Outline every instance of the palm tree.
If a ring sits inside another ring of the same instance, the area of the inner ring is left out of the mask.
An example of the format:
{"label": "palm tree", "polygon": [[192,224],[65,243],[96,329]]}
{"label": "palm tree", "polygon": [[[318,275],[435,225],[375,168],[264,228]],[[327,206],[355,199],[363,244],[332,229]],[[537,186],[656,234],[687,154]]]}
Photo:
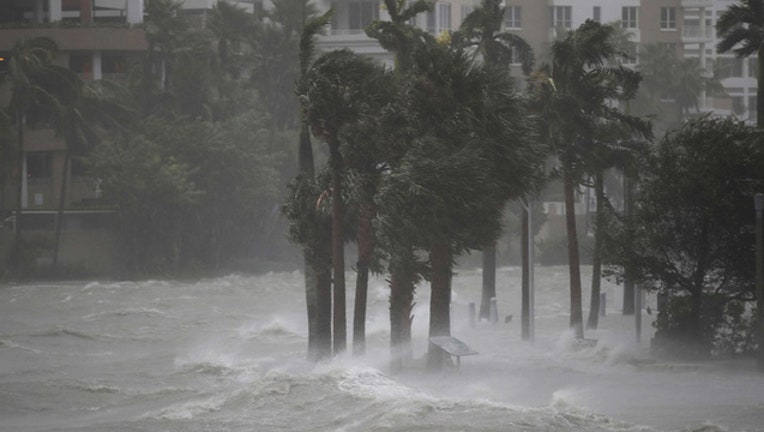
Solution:
{"label": "palm tree", "polygon": [[756,54],[758,59],[757,94],[757,123],[758,127],[764,127],[764,6],[764,0],[740,0],[740,2],[730,6],[719,19],[716,24],[718,36],[721,40],[717,46],[717,52],[722,53],[732,50],[739,57],[749,57]]}
{"label": "palm tree", "polygon": [[242,8],[220,0],[213,6],[210,17],[208,27],[217,41],[217,49],[218,59],[222,70],[235,78],[239,77],[241,65],[241,51],[244,43],[254,30],[254,24],[253,16]]}
{"label": "palm tree", "polygon": [[570,325],[578,339],[584,337],[583,325],[580,268],[575,209],[575,192],[586,169],[587,160],[582,153],[582,146],[591,140],[599,124],[603,122],[616,122],[635,129],[642,129],[645,125],[637,119],[623,114],[607,103],[611,100],[628,99],[636,92],[640,78],[637,72],[619,65],[608,65],[608,59],[619,54],[611,38],[613,27],[591,21],[587,21],[577,29],[568,33],[565,38],[554,42],[551,49],[552,64],[541,69],[547,71],[547,80],[542,73],[532,83],[540,107],[541,117],[545,119],[544,134],[554,148],[558,158],[563,181],[569,265],[570,289]]}
{"label": "palm tree", "polygon": [[373,21],[365,30],[366,34],[370,37],[378,40],[381,46],[394,54],[395,67],[396,71],[404,71],[409,69],[413,60],[412,53],[415,44],[427,38],[427,34],[419,29],[408,24],[420,13],[432,10],[433,2],[428,0],[417,0],[410,2],[403,0],[384,0],[384,5],[390,17],[390,21]]}
{"label": "palm tree", "polygon": [[24,142],[25,120],[28,110],[34,106],[39,105],[55,106],[57,102],[52,94],[43,86],[44,80],[64,68],[56,67],[52,62],[58,50],[57,44],[51,39],[46,37],[37,37],[16,42],[10,56],[8,70],[6,77],[11,86],[11,96],[9,106],[9,110],[13,113],[17,139],[16,196],[16,213],[13,248],[10,257],[12,263],[20,259],[22,228],[23,187],[24,181],[22,174],[25,161]]}
{"label": "palm tree", "polygon": [[[452,40],[454,45],[462,49],[473,49],[474,56],[478,57],[491,66],[508,68],[512,63],[515,52],[519,53],[524,74],[529,74],[534,66],[535,60],[532,49],[528,43],[521,37],[510,32],[502,31],[506,7],[502,6],[502,2],[498,0],[482,0],[480,5],[473,10],[464,20],[458,32],[453,35]],[[496,297],[496,243],[493,241],[483,247],[483,287],[479,315],[480,319],[488,319],[490,314],[490,300]]]}
{"label": "palm tree", "polygon": [[[330,270],[322,259],[312,259],[325,255],[317,250],[307,250],[303,253],[305,264],[305,273],[306,299],[309,327],[308,357],[315,360],[331,357],[331,301]],[[331,10],[320,16],[316,17],[308,14],[309,9],[305,0],[302,11],[304,25],[300,36],[299,47],[299,79],[297,85],[297,94],[304,94],[306,90],[306,84],[307,75],[315,54],[315,37],[328,23],[332,14]],[[313,153],[309,126],[306,113],[301,110],[298,151],[298,164],[300,177],[297,181],[313,180],[315,173]],[[321,223],[313,223],[314,229],[321,230]],[[323,249],[321,245],[316,245],[315,249]]]}
{"label": "palm tree", "polygon": [[303,103],[307,109],[308,121],[315,136],[325,142],[329,148],[329,164],[331,175],[332,233],[332,256],[334,309],[333,314],[335,355],[346,350],[346,313],[345,298],[344,227],[345,209],[343,191],[343,177],[346,166],[341,148],[342,141],[341,136],[343,129],[360,121],[363,115],[368,115],[370,107],[375,107],[374,95],[387,90],[376,88],[380,77],[384,75],[384,69],[366,57],[362,57],[347,50],[340,50],[325,54],[316,61],[308,74],[306,93],[302,95]]}
{"label": "palm tree", "polygon": [[502,31],[506,8],[500,0],[482,0],[480,4],[464,19],[459,30],[452,36],[453,44],[461,48],[473,49],[473,55],[480,58],[486,63],[491,65],[508,67],[513,61],[516,55],[520,59],[523,71],[526,75],[532,72],[535,62],[535,57],[532,49],[525,39],[508,31]]}
{"label": "palm tree", "polygon": [[[390,194],[399,196],[385,201],[399,217],[399,223],[393,225],[415,240],[415,245],[428,253],[431,289],[430,306],[430,337],[450,335],[450,284],[455,257],[467,250],[479,247],[495,239],[499,232],[502,212],[508,199],[526,192],[533,178],[532,173],[539,160],[539,153],[532,147],[527,119],[508,70],[474,62],[471,55],[460,49],[438,45],[433,42],[414,47],[414,61],[403,94],[407,97],[406,110],[415,131],[410,147],[390,179],[398,187]],[[428,366],[437,368],[442,360],[437,349],[431,348],[428,354]]]}

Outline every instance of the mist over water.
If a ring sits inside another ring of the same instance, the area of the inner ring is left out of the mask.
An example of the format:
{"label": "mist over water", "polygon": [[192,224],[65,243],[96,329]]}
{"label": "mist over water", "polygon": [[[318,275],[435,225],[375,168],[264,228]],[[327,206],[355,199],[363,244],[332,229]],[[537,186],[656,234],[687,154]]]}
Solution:
{"label": "mist over water", "polygon": [[[748,361],[689,364],[650,361],[648,349],[654,315],[643,314],[643,344],[635,344],[634,318],[620,315],[621,288],[606,284],[608,315],[601,318],[600,330],[586,335],[599,341],[595,347],[577,347],[568,328],[567,269],[561,266],[536,269],[536,341],[532,344],[520,341],[520,270],[502,267],[496,276],[500,324],[478,323],[474,329],[468,325],[468,302],[480,303],[480,271],[460,270],[453,282],[452,333],[481,354],[462,358],[460,370],[424,374],[422,358],[427,348],[428,285],[418,287],[413,333],[415,363],[396,376],[389,372],[388,290],[381,277],[370,282],[366,357],[357,358],[347,355],[317,366],[305,361],[307,334],[303,277],[300,272],[227,277],[191,282],[166,281],[55,283],[18,285],[0,288],[0,431],[764,431],[764,379]],[[354,275],[348,272],[348,286],[353,286]]]}

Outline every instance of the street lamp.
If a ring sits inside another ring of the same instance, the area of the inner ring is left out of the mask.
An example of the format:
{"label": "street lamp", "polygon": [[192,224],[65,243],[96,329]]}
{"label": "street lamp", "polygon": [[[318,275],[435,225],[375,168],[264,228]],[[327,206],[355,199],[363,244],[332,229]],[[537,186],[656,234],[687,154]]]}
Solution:
{"label": "street lamp", "polygon": [[754,197],[754,204],[756,217],[756,298],[758,321],[756,324],[758,332],[758,341],[757,364],[759,370],[764,372],[764,194],[758,192]]}

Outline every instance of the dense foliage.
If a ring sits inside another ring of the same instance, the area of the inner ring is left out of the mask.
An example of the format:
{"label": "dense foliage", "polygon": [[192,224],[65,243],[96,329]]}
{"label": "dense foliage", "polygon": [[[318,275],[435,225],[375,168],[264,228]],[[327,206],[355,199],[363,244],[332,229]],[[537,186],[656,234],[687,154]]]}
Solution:
{"label": "dense foliage", "polygon": [[611,246],[623,265],[632,266],[637,283],[645,290],[666,292],[671,296],[688,296],[687,313],[680,307],[660,313],[677,314],[658,321],[659,329],[657,337],[680,335],[702,345],[701,350],[709,353],[717,325],[710,318],[721,313],[706,313],[711,302],[724,302],[732,300],[752,300],[754,295],[754,236],[751,228],[754,223],[753,194],[764,185],[764,153],[762,147],[764,136],[761,131],[734,120],[703,118],[686,123],[679,129],[668,134],[658,145],[643,168],[642,177],[638,184],[633,216]]}

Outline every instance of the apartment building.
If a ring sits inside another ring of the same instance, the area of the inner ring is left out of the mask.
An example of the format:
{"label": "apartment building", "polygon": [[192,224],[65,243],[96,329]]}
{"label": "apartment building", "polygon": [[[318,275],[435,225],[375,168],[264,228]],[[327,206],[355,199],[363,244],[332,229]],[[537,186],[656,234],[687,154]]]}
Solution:
{"label": "apartment building", "polygon": [[[7,236],[17,221],[29,233],[51,232],[55,227],[62,183],[66,181],[60,261],[62,265],[105,269],[112,264],[113,237],[110,232],[112,212],[98,204],[100,193],[97,179],[87,176],[78,160],[73,159],[68,168],[68,177],[64,179],[64,142],[32,114],[27,116],[24,137],[21,194],[22,218],[17,219],[13,214],[18,202],[18,185],[13,179],[8,182],[1,194],[0,211],[4,223],[0,225],[0,238]],[[54,62],[76,72],[85,81],[105,79],[118,80],[126,78],[127,66],[131,59],[142,58],[147,48],[144,30],[140,25],[145,17],[144,0],[1,0],[0,5],[0,68],[6,68],[5,60],[17,41],[45,35],[57,42],[60,51]],[[183,13],[203,17],[216,4],[216,0],[185,0]],[[251,11],[256,7],[259,0],[233,1]],[[0,104],[6,105],[9,95],[9,87],[0,87]]]}

